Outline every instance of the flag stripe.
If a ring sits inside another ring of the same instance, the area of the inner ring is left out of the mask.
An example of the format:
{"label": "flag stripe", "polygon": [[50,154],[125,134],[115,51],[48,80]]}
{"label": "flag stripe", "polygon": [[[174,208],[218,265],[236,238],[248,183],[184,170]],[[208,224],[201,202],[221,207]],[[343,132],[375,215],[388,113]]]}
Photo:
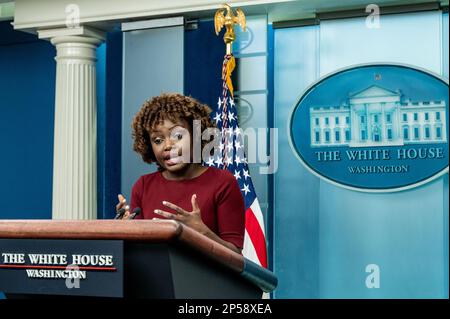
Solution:
{"label": "flag stripe", "polygon": [[264,219],[263,214],[261,210],[259,202],[257,197],[256,197],[250,207],[252,210],[254,214],[257,219],[263,233],[265,235]]}
{"label": "flag stripe", "polygon": [[261,265],[267,269],[267,263],[266,248],[265,237],[260,225],[250,206],[246,212],[246,229],[252,242]]}
{"label": "flag stripe", "polygon": [[248,233],[247,230],[245,230],[244,241],[243,256],[244,254],[245,258],[249,259],[253,262],[259,265],[260,265],[260,262],[255,249]]}

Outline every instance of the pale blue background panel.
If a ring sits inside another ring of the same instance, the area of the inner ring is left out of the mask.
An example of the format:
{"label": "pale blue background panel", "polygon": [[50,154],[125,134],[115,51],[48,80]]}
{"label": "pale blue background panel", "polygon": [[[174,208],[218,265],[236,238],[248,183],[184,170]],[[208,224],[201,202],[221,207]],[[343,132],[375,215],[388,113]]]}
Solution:
{"label": "pale blue background panel", "polygon": [[288,120],[290,112],[298,100],[300,93],[317,78],[317,27],[304,27],[275,30],[274,41],[275,52],[274,61],[274,125],[279,131],[278,151],[279,149],[278,169],[274,176],[274,209],[273,232],[273,249],[274,271],[280,280],[278,286],[274,293],[274,298],[319,298],[319,180],[301,165],[290,148],[287,134],[288,128]]}
{"label": "pale blue background panel", "polygon": [[[320,179],[307,170],[294,155],[286,137],[280,134],[279,145],[279,169],[274,178],[274,269],[279,279],[279,285],[274,294],[275,298],[448,298],[448,174],[420,187],[401,192],[380,194],[354,191],[333,185]],[[377,62],[406,63],[448,77],[444,61],[448,61],[448,41],[442,36],[448,33],[448,22],[442,23],[443,16],[440,11],[382,16],[380,29],[367,29],[364,18],[329,20],[315,26],[281,29],[276,29],[274,36],[274,124],[282,132],[288,132],[287,120],[304,90],[321,76],[355,64]],[[374,263],[379,269],[379,288],[367,286],[366,281],[371,274],[366,272],[366,267]]]}
{"label": "pale blue background panel", "polygon": [[[444,218],[442,201],[436,201],[436,194],[442,196],[443,181],[440,179],[420,189],[389,194],[371,194],[347,190],[323,183],[320,190],[322,200],[320,214],[320,284],[321,298],[437,298],[445,296],[444,267],[446,261],[442,245],[449,237],[443,231]],[[368,264],[377,264],[380,269],[380,288],[368,289],[365,284],[367,274],[364,270]],[[352,202],[364,204],[352,208]],[[419,191],[421,198],[415,198]]]}
{"label": "pale blue background panel", "polygon": [[385,62],[410,64],[430,70],[441,75],[441,43],[442,13],[437,11],[402,14],[381,15],[379,28],[367,28],[365,17],[357,18],[322,21],[320,25],[320,72],[321,76],[350,65],[373,62]]}
{"label": "pale blue background panel", "polygon": [[150,165],[144,162],[139,154],[133,151],[133,143],[131,125],[136,114],[146,100],[163,93],[183,93],[184,37],[184,29],[183,26],[129,31],[123,33],[123,97],[122,110],[123,114],[122,121],[122,151],[121,190],[130,203],[131,188],[140,176],[156,171],[156,165]]}

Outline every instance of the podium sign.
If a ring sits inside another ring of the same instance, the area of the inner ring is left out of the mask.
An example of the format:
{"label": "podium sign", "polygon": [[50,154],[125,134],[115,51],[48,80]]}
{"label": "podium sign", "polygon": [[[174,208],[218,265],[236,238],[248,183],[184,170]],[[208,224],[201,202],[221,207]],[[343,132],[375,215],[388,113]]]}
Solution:
{"label": "podium sign", "polygon": [[119,240],[60,240],[38,239],[0,239],[0,291],[15,294],[35,294],[81,296],[108,297],[123,297],[123,277],[124,272],[123,265],[123,241]]}
{"label": "podium sign", "polygon": [[154,299],[219,298],[223,299],[236,298],[248,299],[260,298],[263,292],[271,292],[277,285],[277,278],[272,272],[259,266],[226,247],[182,224],[172,220],[97,220],[93,221],[35,220],[0,221],[0,288],[10,299],[19,298],[41,298],[43,294],[53,298],[58,295],[64,299],[78,296],[89,297],[100,297]]}

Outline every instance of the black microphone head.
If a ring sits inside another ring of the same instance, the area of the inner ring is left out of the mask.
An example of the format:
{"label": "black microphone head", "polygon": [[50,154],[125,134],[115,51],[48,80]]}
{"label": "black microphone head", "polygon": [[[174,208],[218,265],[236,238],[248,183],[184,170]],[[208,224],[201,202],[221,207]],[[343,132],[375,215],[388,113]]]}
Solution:
{"label": "black microphone head", "polygon": [[119,219],[123,216],[126,211],[124,208],[120,208],[122,209],[118,210],[114,219]]}
{"label": "black microphone head", "polygon": [[136,207],[133,212],[134,215],[135,213],[135,216],[139,215],[141,212],[141,208],[137,207]]}

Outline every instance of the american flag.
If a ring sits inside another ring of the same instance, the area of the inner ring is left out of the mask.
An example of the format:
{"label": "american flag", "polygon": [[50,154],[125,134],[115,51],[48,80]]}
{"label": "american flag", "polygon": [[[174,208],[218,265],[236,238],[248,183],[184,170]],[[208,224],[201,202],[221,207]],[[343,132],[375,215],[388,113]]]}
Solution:
{"label": "american flag", "polygon": [[263,215],[258,201],[249,171],[247,159],[244,150],[244,142],[242,131],[238,125],[237,112],[234,101],[233,94],[233,89],[230,76],[235,65],[235,61],[233,55],[226,55],[224,59],[222,71],[223,86],[222,95],[218,100],[218,108],[213,119],[221,133],[221,140],[218,154],[208,159],[207,165],[229,170],[234,176],[238,183],[245,202],[245,231],[243,255],[260,266],[267,268],[267,262],[266,245]]}

